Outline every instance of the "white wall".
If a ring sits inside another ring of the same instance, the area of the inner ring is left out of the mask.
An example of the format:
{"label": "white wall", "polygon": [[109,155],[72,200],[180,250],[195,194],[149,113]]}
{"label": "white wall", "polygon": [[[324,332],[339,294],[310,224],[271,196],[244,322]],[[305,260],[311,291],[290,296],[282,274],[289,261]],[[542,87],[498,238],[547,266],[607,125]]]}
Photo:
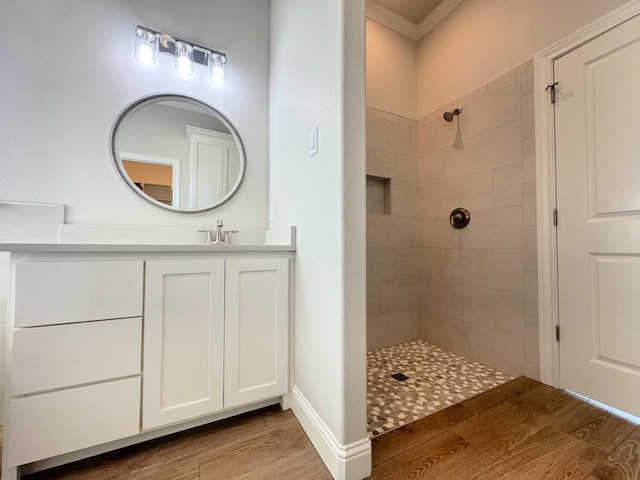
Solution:
{"label": "white wall", "polygon": [[[296,225],[298,235],[295,276],[295,385],[338,443],[344,445],[366,440],[365,212],[364,69],[364,4],[363,0],[272,0],[270,146],[270,193],[275,215],[272,227]],[[310,159],[308,150],[309,130],[317,125],[319,129],[319,153]]]}
{"label": "white wall", "polygon": [[417,107],[416,42],[394,30],[381,24],[367,17],[366,22],[366,98],[367,106],[416,120]]}
{"label": "white wall", "polygon": [[[0,157],[2,161],[0,180],[0,200],[66,204],[68,223],[173,226],[212,226],[219,217],[228,225],[243,229],[265,229],[267,224],[268,178],[268,98],[270,11],[270,0],[181,0],[111,0],[107,2],[89,2],[81,0],[57,0],[51,3],[32,0],[6,0],[0,20],[0,42],[3,63],[0,78]],[[191,216],[172,214],[153,207],[128,190],[111,163],[108,141],[109,130],[120,111],[133,100],[147,94],[167,91],[191,95],[215,107],[235,125],[246,147],[248,171],[238,195],[226,204],[210,213]],[[155,67],[145,67],[134,59],[134,29],[139,23],[227,53],[229,57],[229,83],[223,88],[215,88],[207,78],[205,66],[195,65],[195,76],[186,80],[178,76],[169,56],[159,55]]]}
{"label": "white wall", "polygon": [[417,54],[418,102],[418,119],[426,115],[523,63],[543,48],[595,20],[626,2],[625,0],[466,0],[458,5],[448,16],[424,37],[419,41]]}

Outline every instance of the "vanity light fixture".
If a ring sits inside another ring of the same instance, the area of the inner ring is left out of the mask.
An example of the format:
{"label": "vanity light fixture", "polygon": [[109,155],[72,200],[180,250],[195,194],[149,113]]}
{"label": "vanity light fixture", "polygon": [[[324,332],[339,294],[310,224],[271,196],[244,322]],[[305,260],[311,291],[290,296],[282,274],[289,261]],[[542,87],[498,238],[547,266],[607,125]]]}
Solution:
{"label": "vanity light fixture", "polygon": [[183,76],[191,76],[193,72],[193,64],[197,63],[209,67],[211,81],[216,85],[225,85],[227,78],[227,58],[226,54],[190,42],[138,25],[135,32],[135,57],[142,63],[148,65],[154,65],[156,51],[175,56],[175,69]]}
{"label": "vanity light fixture", "polygon": [[142,63],[146,65],[151,65],[155,64],[156,40],[156,35],[154,32],[138,27],[136,28],[135,49],[135,57]]}

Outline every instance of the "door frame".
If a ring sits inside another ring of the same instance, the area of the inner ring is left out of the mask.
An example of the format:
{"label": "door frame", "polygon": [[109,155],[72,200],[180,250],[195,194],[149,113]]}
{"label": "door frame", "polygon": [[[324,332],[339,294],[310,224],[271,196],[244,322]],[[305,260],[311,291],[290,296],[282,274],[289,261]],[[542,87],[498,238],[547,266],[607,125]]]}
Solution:
{"label": "door frame", "polygon": [[120,158],[124,160],[131,160],[137,162],[168,166],[172,167],[172,206],[179,207],[180,199],[181,159],[172,157],[166,157],[149,154],[121,151],[120,152]]}
{"label": "door frame", "polygon": [[555,155],[555,132],[554,111],[546,87],[554,81],[553,73],[554,61],[607,31],[640,14],[640,0],[632,0],[601,18],[546,48],[534,55],[534,92],[535,114],[537,239],[538,303],[540,369],[540,382],[560,388],[560,365],[559,344],[555,341],[556,327],[559,323],[558,312],[557,237],[553,219],[553,211],[556,206]]}

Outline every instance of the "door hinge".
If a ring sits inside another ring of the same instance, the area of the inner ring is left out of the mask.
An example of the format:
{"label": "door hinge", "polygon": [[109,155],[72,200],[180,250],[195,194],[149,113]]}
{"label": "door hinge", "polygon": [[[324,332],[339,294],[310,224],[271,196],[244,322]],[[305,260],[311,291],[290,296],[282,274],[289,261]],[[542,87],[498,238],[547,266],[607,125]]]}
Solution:
{"label": "door hinge", "polygon": [[550,90],[550,95],[551,103],[554,104],[555,104],[556,96],[556,84],[557,86],[559,82],[555,82],[553,83],[548,85],[545,89],[545,91],[548,90]]}
{"label": "door hinge", "polygon": [[557,226],[558,224],[558,216],[557,209],[554,208],[553,211],[553,225]]}
{"label": "door hinge", "polygon": [[559,342],[560,340],[560,329],[559,325],[556,325],[555,328],[555,333],[556,341]]}

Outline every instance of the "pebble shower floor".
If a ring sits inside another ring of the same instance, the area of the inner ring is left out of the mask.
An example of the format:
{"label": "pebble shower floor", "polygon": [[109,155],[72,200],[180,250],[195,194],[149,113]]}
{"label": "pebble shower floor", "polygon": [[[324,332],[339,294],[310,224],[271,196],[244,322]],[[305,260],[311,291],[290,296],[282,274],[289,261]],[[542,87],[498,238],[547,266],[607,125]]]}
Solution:
{"label": "pebble shower floor", "polygon": [[[512,377],[422,341],[415,341],[374,350],[368,353],[367,405],[368,409],[368,435],[372,438],[431,414],[509,381]],[[397,373],[403,373],[409,378],[401,382],[390,376]]]}

